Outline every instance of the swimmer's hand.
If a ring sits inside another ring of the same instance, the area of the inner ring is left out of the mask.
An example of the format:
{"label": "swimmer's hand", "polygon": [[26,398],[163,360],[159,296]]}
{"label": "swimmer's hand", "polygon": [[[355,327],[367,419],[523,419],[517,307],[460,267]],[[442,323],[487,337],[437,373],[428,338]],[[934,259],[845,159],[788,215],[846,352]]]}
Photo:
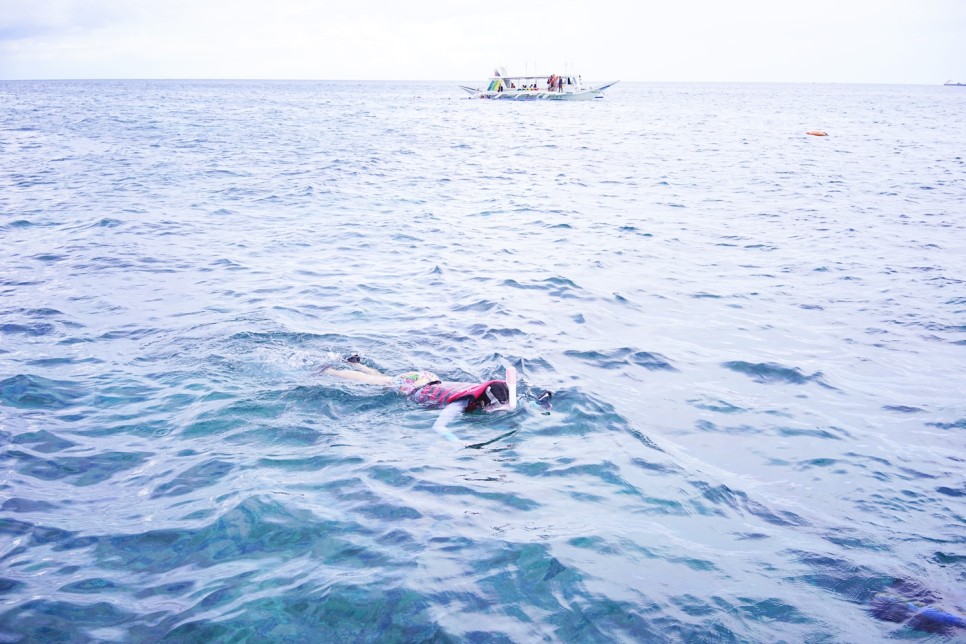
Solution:
{"label": "swimmer's hand", "polygon": [[551,391],[547,390],[540,394],[535,401],[536,405],[542,408],[548,412],[552,409],[552,402],[551,402],[553,394]]}

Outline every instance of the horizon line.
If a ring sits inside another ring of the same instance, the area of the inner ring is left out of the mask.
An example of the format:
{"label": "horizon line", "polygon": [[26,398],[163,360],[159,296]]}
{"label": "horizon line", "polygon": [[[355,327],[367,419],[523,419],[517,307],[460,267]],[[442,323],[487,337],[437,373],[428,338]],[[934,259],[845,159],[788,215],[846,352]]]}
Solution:
{"label": "horizon line", "polygon": [[[0,82],[99,82],[110,81],[133,82],[346,82],[411,83],[415,82],[436,83],[451,83],[465,82],[466,79],[384,79],[362,78],[263,78],[253,77],[249,78],[239,77],[39,77],[37,78],[0,78]],[[843,81],[793,80],[757,80],[753,81],[745,80],[619,80],[612,82],[666,84],[688,83],[709,84],[790,84],[813,85],[886,85],[943,86],[951,81],[939,81],[935,83],[921,82]]]}

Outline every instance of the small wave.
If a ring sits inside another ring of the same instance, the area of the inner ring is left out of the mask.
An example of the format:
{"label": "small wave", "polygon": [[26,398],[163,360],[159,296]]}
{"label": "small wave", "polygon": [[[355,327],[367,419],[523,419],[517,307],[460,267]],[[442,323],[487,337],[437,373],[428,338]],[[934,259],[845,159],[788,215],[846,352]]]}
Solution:
{"label": "small wave", "polygon": [[958,488],[952,488],[945,486],[941,486],[935,489],[937,492],[946,496],[955,497],[966,497],[966,484]]}
{"label": "small wave", "polygon": [[657,353],[636,350],[625,347],[607,351],[599,351],[595,350],[585,351],[568,350],[563,353],[565,355],[579,359],[601,368],[608,369],[616,369],[631,366],[639,366],[651,370],[678,371],[667,358]]}
{"label": "small wave", "polygon": [[520,329],[510,328],[491,327],[483,324],[474,324],[468,328],[472,334],[477,337],[488,340],[494,340],[512,338],[522,338],[527,336],[528,334]]}
{"label": "small wave", "polygon": [[46,430],[40,430],[32,432],[25,432],[18,434],[11,439],[11,444],[25,445],[29,445],[32,450],[44,453],[49,453],[61,451],[77,445],[75,442],[62,438],[51,432]]}
{"label": "small wave", "polygon": [[28,316],[35,317],[51,317],[57,315],[63,315],[62,311],[50,308],[42,308],[38,309],[22,309],[21,312]]}
{"label": "small wave", "polygon": [[713,485],[703,481],[690,481],[691,485],[700,491],[703,497],[713,503],[727,506],[739,511],[744,511],[773,525],[801,527],[809,525],[808,521],[793,512],[781,510],[772,510],[763,504],[753,500],[744,491],[734,490],[723,484]]}
{"label": "small wave", "polygon": [[736,413],[748,411],[747,409],[734,405],[726,401],[718,399],[716,400],[707,400],[695,399],[687,401],[697,408],[720,413]]}
{"label": "small wave", "polygon": [[498,303],[488,300],[483,299],[467,304],[453,307],[453,310],[462,312],[466,311],[487,312],[500,307]]}
{"label": "small wave", "polygon": [[55,254],[46,253],[33,256],[32,259],[46,263],[55,263],[64,260],[67,256]]}
{"label": "small wave", "polygon": [[25,409],[64,409],[70,407],[83,398],[87,393],[74,383],[66,381],[57,381],[38,376],[26,374],[22,374],[0,381],[0,400],[14,407]]}
{"label": "small wave", "polygon": [[0,510],[5,512],[22,513],[39,513],[48,512],[57,508],[56,504],[45,501],[14,497],[8,499],[0,506]]}
{"label": "small wave", "polygon": [[157,486],[152,494],[151,498],[180,496],[192,493],[200,489],[216,484],[234,468],[234,464],[218,459],[211,459],[190,467],[170,481]]}
{"label": "small wave", "polygon": [[704,432],[722,433],[736,435],[748,434],[752,435],[765,433],[766,430],[760,427],[748,425],[725,426],[717,424],[705,419],[695,421],[695,427]]}
{"label": "small wave", "polygon": [[526,290],[544,290],[555,297],[568,298],[575,298],[579,297],[578,291],[582,290],[580,286],[571,280],[563,277],[556,276],[541,280],[537,282],[520,282],[515,279],[508,279],[503,281],[500,286]]}
{"label": "small wave", "polygon": [[680,465],[665,463],[655,463],[639,458],[630,459],[632,464],[642,469],[655,472],[661,474],[678,475],[683,474],[684,470]]}
{"label": "small wave", "polygon": [[926,423],[926,425],[942,429],[966,429],[966,417],[952,422],[945,422],[939,421]]}
{"label": "small wave", "polygon": [[8,323],[0,325],[0,334],[17,335],[23,335],[35,337],[50,335],[55,331],[54,325],[47,323],[40,323],[27,325],[23,324]]}
{"label": "small wave", "polygon": [[635,226],[626,225],[622,226],[618,229],[620,232],[633,233],[639,236],[648,238],[653,237],[653,234],[648,232],[643,232]]}
{"label": "small wave", "polygon": [[789,367],[776,363],[754,363],[743,361],[729,361],[721,364],[728,369],[746,375],[763,384],[772,384],[781,383],[802,385],[813,382],[828,388],[833,388],[824,382],[821,371],[807,376],[798,367]]}
{"label": "small wave", "polygon": [[843,431],[838,429],[838,433],[829,429],[813,428],[787,427],[780,427],[776,429],[782,437],[796,437],[803,436],[826,439],[841,440],[843,437],[838,434],[848,434]]}
{"label": "small wave", "polygon": [[110,451],[91,456],[63,456],[48,458],[42,458],[17,450],[10,450],[4,455],[13,468],[20,474],[45,481],[60,480],[79,487],[94,485],[107,480],[122,471],[134,469],[145,462],[151,454],[140,452],[122,452]]}
{"label": "small wave", "polygon": [[266,467],[291,472],[316,472],[331,467],[354,465],[361,465],[366,461],[359,457],[350,456],[317,455],[305,457],[291,458],[267,457],[259,460],[259,465]]}
{"label": "small wave", "polygon": [[908,414],[918,413],[924,411],[924,410],[918,407],[907,406],[903,405],[886,405],[882,407],[884,410],[891,411]]}

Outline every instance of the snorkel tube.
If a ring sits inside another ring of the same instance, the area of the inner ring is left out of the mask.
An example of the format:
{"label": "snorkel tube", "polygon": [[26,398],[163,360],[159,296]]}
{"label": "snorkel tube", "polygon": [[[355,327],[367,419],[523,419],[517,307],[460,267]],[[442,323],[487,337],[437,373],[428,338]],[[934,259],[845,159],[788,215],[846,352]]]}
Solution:
{"label": "snorkel tube", "polygon": [[517,372],[514,366],[508,366],[506,369],[505,380],[508,387],[508,407],[509,411],[515,411],[517,404]]}

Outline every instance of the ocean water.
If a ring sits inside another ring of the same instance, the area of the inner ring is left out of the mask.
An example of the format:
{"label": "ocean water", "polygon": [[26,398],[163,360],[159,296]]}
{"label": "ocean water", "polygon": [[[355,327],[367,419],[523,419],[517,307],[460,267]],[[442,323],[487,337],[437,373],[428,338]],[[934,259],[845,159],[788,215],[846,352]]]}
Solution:
{"label": "ocean water", "polygon": [[[618,84],[601,101],[511,104],[466,99],[453,82],[0,82],[0,641],[639,642],[839,642],[963,640],[966,630],[952,623],[966,608],[966,91],[940,86]],[[488,380],[514,365],[521,375],[520,407],[512,413],[465,416],[450,426],[458,442],[433,431],[436,414],[385,390],[316,375],[321,366],[353,352],[388,374],[426,368],[449,380]],[[555,392],[550,413],[528,402],[546,388]]]}

